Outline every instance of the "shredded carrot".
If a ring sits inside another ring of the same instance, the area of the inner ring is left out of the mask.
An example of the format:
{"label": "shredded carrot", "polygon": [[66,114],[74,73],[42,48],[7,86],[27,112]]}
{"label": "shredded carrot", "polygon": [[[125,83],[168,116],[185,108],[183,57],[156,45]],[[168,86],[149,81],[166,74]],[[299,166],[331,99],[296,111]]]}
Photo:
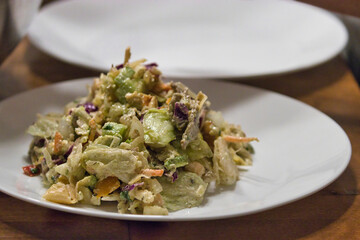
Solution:
{"label": "shredded carrot", "polygon": [[60,153],[58,152],[61,150],[62,144],[62,135],[58,132],[55,133],[54,142],[54,154]]}
{"label": "shredded carrot", "polygon": [[170,103],[172,98],[170,97],[166,100],[166,104],[169,105],[169,103]]}
{"label": "shredded carrot", "polygon": [[117,177],[110,176],[102,180],[97,183],[94,189],[94,192],[98,198],[109,195],[111,193],[120,187],[120,183]]}
{"label": "shredded carrot", "polygon": [[143,171],[142,169],[142,174],[144,174],[146,176],[150,177],[155,176],[153,177],[162,176],[164,172],[164,170],[162,169],[144,169]]}
{"label": "shredded carrot", "polygon": [[258,138],[254,137],[238,137],[226,135],[222,137],[224,138],[223,139],[228,142],[239,143],[243,142],[245,143],[253,141],[259,141]]}

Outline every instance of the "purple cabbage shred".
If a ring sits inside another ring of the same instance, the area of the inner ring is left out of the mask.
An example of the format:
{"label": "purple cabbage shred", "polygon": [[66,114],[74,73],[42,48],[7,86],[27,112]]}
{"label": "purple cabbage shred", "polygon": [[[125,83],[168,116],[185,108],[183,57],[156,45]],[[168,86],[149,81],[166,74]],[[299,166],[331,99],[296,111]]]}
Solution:
{"label": "purple cabbage shred", "polygon": [[124,66],[124,64],[118,64],[120,65],[116,65],[115,68],[118,70],[123,68]]}
{"label": "purple cabbage shred", "polygon": [[174,105],[174,112],[173,119],[177,128],[177,129],[181,130],[185,127],[188,122],[188,119],[189,111],[187,107],[184,103],[176,102]]}
{"label": "purple cabbage shred", "polygon": [[176,171],[172,173],[170,172],[165,173],[164,175],[172,179],[170,180],[173,182],[175,182],[178,178],[178,172]]}
{"label": "purple cabbage shred", "polygon": [[121,189],[123,190],[121,191],[130,191],[134,189],[136,187],[141,186],[145,183],[143,182],[139,183],[136,183],[131,185],[127,185]]}
{"label": "purple cabbage shred", "polygon": [[57,158],[59,159],[55,159],[53,160],[54,164],[59,165],[63,164],[64,162],[65,164],[65,159]]}
{"label": "purple cabbage shred", "polygon": [[174,112],[174,116],[180,120],[184,120],[182,121],[188,120],[188,114],[189,110],[188,109],[184,103],[177,102],[175,103]]}
{"label": "purple cabbage shred", "polygon": [[140,119],[139,119],[142,124],[143,122],[145,113],[144,115],[143,113],[140,117]]}
{"label": "purple cabbage shred", "polygon": [[177,180],[178,176],[178,174],[176,170],[172,175],[172,182],[175,182]]}
{"label": "purple cabbage shred", "polygon": [[204,120],[205,118],[206,111],[204,110],[203,109],[200,115],[199,122],[199,126],[197,127],[201,128]]}
{"label": "purple cabbage shred", "polygon": [[38,139],[35,143],[35,146],[40,147],[46,146],[45,145],[45,139],[43,138]]}
{"label": "purple cabbage shred", "polygon": [[75,144],[71,145],[70,147],[64,155],[64,157],[66,160],[71,153],[73,149],[74,145]]}
{"label": "purple cabbage shred", "polygon": [[83,104],[84,107],[86,112],[88,113],[97,111],[98,109],[97,107],[90,102],[87,102]]}
{"label": "purple cabbage shred", "polygon": [[156,63],[150,63],[143,65],[147,68],[145,69],[151,69],[153,67],[158,67],[158,64]]}

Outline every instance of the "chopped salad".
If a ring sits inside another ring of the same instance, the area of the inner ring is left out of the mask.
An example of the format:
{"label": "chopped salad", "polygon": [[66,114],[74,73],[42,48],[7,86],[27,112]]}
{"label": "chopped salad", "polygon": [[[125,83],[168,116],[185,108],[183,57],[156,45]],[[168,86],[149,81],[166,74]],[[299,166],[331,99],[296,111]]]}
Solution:
{"label": "chopped salad", "polygon": [[172,211],[199,206],[202,202],[209,183],[215,181],[217,185],[234,185],[239,177],[238,165],[251,165],[253,149],[250,143],[258,138],[247,137],[239,126],[227,123],[219,112],[211,110],[207,96],[201,92],[196,93],[180,82],[162,82],[162,76],[155,63],[146,64],[145,58],[130,63],[130,49],[127,48],[123,64],[111,68],[109,72],[95,79],[89,90],[88,96],[79,98],[66,105],[62,114],[52,113],[38,116],[36,122],[26,131],[34,137],[28,153],[32,164],[22,168],[25,174],[31,176],[41,175],[47,190],[43,197],[47,201],[64,204],[82,204],[100,205],[105,201],[117,202],[117,209],[119,213],[158,215],[165,215]]}

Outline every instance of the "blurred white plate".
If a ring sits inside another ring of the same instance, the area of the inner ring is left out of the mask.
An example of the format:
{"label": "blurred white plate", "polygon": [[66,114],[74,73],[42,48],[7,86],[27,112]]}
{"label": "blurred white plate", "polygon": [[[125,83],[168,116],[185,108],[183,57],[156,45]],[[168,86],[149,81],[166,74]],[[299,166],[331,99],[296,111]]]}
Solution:
{"label": "blurred white plate", "polygon": [[112,64],[118,64],[122,62],[125,47],[131,46],[133,51],[133,60],[147,56],[149,60],[155,59],[167,77],[194,77],[198,78],[231,77],[244,77],[277,74],[307,68],[323,62],[337,55],[347,43],[347,33],[342,23],[330,13],[315,7],[294,1],[249,0],[245,1],[229,0],[225,1],[207,0],[194,1],[190,0],[157,0],[153,1],[139,0],[126,1],[122,0],[77,0],[75,1],[60,1],[47,5],[39,14],[32,25],[29,34],[31,40],[37,47],[54,56],[67,62],[104,71],[108,70]]}
{"label": "blurred white plate", "polygon": [[37,89],[17,95],[0,103],[0,153],[0,168],[3,172],[0,176],[0,190],[19,199],[45,207],[72,213],[101,217],[119,219],[153,221],[183,221],[217,219],[244,215],[269,209],[301,198],[317,191],[327,185],[339,176],[347,166],[351,155],[351,146],[348,138],[340,126],[327,116],[311,107],[298,101],[279,94],[238,84],[208,80],[190,81],[183,82],[195,90],[201,90],[208,95],[214,109],[222,111],[226,120],[233,123],[241,124],[248,136],[257,136],[261,142],[253,144],[256,152],[254,156],[254,164],[249,171],[242,173],[239,180],[235,186],[216,191],[212,187],[207,193],[202,206],[171,213],[167,216],[151,216],[120,214],[116,212],[116,203],[105,203],[99,207],[92,207],[79,205],[68,206],[47,202],[41,198],[46,189],[42,186],[40,177],[28,177],[23,174],[21,167],[30,164],[25,161],[31,137],[24,134],[25,130],[35,119],[37,113],[47,113],[51,111],[62,112],[64,105],[75,98],[86,94],[85,85],[90,83],[90,79],[56,84]]}

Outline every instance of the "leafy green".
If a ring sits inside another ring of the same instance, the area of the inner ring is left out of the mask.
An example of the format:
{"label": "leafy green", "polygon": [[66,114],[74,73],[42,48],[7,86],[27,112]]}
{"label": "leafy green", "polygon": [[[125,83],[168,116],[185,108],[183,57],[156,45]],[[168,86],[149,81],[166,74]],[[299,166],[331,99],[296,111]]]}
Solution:
{"label": "leafy green", "polygon": [[104,136],[99,136],[96,140],[95,138],[94,144],[98,144],[110,147],[118,147],[120,145],[121,141],[121,137],[114,136],[110,135],[106,135]]}
{"label": "leafy green", "polygon": [[135,73],[135,71],[129,67],[124,67],[121,71],[118,76],[114,79],[114,81],[117,87],[115,94],[121,104],[126,104],[126,100],[125,95],[128,93],[132,93],[136,91],[139,92],[143,92],[145,87],[144,82],[140,79],[134,79],[133,77]]}
{"label": "leafy green", "polygon": [[174,131],[174,129],[167,111],[163,109],[150,109],[145,115],[143,121],[145,143],[153,147],[163,147],[176,138]]}
{"label": "leafy green", "polygon": [[127,129],[127,126],[125,125],[113,122],[106,122],[102,128],[102,135],[110,135],[118,137],[122,140]]}
{"label": "leafy green", "polygon": [[44,116],[42,115],[38,115],[38,118],[36,122],[27,129],[27,133],[28,133],[33,136],[36,136],[44,138],[48,138],[54,136],[58,128],[58,122],[60,121],[61,117],[62,116],[48,115]]}
{"label": "leafy green", "polygon": [[132,201],[130,198],[128,191],[123,191],[121,192],[120,193],[120,198],[126,201]]}
{"label": "leafy green", "polygon": [[185,151],[188,156],[190,160],[195,161],[193,160],[198,160],[206,157],[207,158],[211,158],[213,155],[212,151],[207,142],[202,139],[201,134],[199,134],[199,137],[193,141],[191,142],[190,142]]}
{"label": "leafy green", "polygon": [[166,207],[171,211],[176,211],[181,209],[199,206],[203,200],[204,194],[207,188],[208,184],[203,181],[202,178],[195,174],[190,172],[180,171],[178,175],[178,179],[173,182],[166,177],[162,177],[158,179],[164,190],[160,193],[163,198]]}
{"label": "leafy green", "polygon": [[173,158],[169,159],[165,161],[164,166],[167,170],[170,170],[174,168],[177,168],[185,166],[188,164],[188,157],[185,155],[181,155],[183,156],[177,156]]}

